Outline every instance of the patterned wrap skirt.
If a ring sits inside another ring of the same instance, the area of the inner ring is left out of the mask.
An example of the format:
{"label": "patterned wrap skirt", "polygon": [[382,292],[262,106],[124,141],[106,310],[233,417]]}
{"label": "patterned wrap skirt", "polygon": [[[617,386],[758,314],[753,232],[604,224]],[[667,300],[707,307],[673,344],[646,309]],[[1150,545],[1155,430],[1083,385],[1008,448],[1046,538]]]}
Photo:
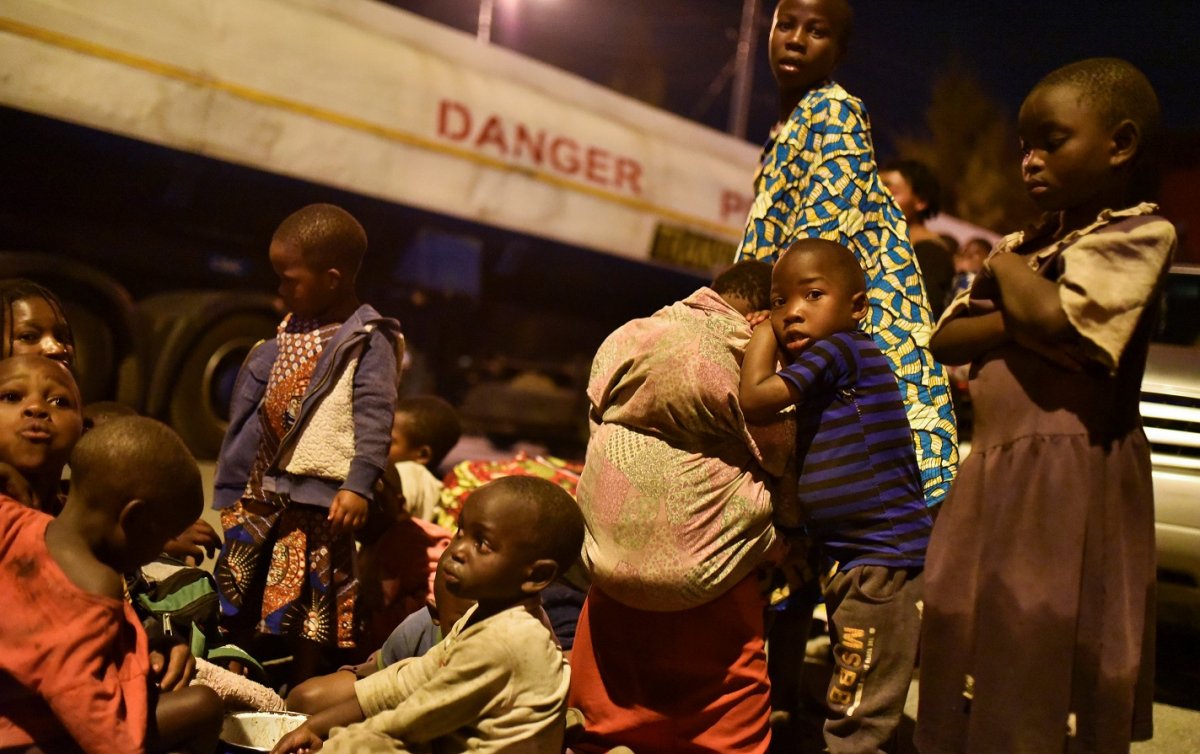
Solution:
{"label": "patterned wrap skirt", "polygon": [[261,634],[304,638],[324,646],[355,647],[355,609],[359,586],[356,569],[356,554],[353,535],[348,531],[335,535],[329,525],[326,508],[291,503],[284,497],[273,495],[269,504],[244,500],[220,513],[226,541],[215,569],[223,622],[232,629],[253,627]]}

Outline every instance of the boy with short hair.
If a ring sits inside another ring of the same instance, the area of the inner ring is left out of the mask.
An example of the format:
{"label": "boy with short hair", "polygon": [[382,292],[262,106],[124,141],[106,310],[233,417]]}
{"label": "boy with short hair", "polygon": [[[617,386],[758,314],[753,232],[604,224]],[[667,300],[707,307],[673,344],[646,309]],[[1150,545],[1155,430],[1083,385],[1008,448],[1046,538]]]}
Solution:
{"label": "boy with short hair", "polygon": [[288,710],[311,715],[355,697],[354,682],[403,660],[422,656],[441,640],[474,603],[451,594],[446,588],[444,574],[444,563],[450,556],[444,550],[436,569],[433,590],[424,607],[411,613],[395,626],[382,645],[359,665],[344,666],[334,673],[309,679],[289,692],[287,699]]}
{"label": "boy with short hair", "polygon": [[363,646],[377,646],[389,636],[397,625],[428,602],[432,595],[438,560],[450,540],[451,531],[432,521],[444,486],[433,472],[462,435],[459,415],[448,402],[434,395],[423,395],[398,400],[394,414],[388,460],[393,465],[384,475],[383,488],[376,496],[384,526],[361,537],[363,544],[358,556],[362,603],[360,618]]}
{"label": "boy with short hair", "polygon": [[368,501],[386,465],[396,391],[399,324],[358,299],[355,282],[368,243],[364,229],[347,211],[327,203],[306,206],[283,220],[271,239],[269,254],[288,313],[272,338],[253,349],[239,373],[230,409],[231,421],[218,458],[213,507],[220,511],[225,540],[216,568],[224,627],[237,642],[254,633],[285,637],[293,653],[292,682],[311,677],[327,665],[332,649],[355,647],[355,605],[358,590],[353,532],[366,522]]}
{"label": "boy with short hair", "polygon": [[[215,745],[224,709],[213,690],[198,686],[161,694],[151,689],[151,668],[146,635],[123,594],[123,574],[157,557],[165,541],[183,530],[201,511],[203,499],[199,470],[183,442],[165,424],[132,416],[113,420],[87,433],[70,454],[72,481],[66,504],[57,519],[0,496],[0,589],[8,601],[0,616],[0,725],[0,748],[33,746],[48,751],[75,750],[122,753],[195,747],[210,751]],[[38,360],[45,372],[60,366],[40,357],[22,357]],[[38,413],[38,397],[29,404],[29,415]],[[48,400],[61,403],[66,397],[52,394]]]}
{"label": "boy with short hair", "polygon": [[[825,699],[832,713],[823,729],[830,753],[876,751],[893,734],[902,713],[915,662],[920,626],[920,580],[932,523],[925,501],[903,402],[893,371],[871,337],[858,329],[868,309],[864,275],[853,253],[837,242],[805,238],[792,244],[773,269],[770,319],[757,325],[746,351],[740,385],[740,404],[749,420],[766,420],[792,404],[796,407],[798,499],[806,515],[808,533],[822,549],[822,588],[827,607],[836,668]],[[775,373],[777,350],[782,353],[786,365]]]}
{"label": "boy with short hair", "polygon": [[398,400],[395,408],[388,459],[397,468],[405,501],[405,508],[413,517],[432,522],[443,485],[435,473],[446,456],[459,440],[462,432],[461,418],[451,404],[436,395],[419,395]]}
{"label": "boy with short hair", "polygon": [[319,745],[334,731],[321,750],[332,752],[405,752],[432,744],[440,753],[517,751],[556,754],[562,751],[569,670],[547,624],[538,594],[577,559],[582,545],[584,524],[579,509],[569,494],[553,483],[533,477],[505,477],[482,486],[467,499],[445,566],[446,587],[453,595],[477,601],[444,640],[419,659],[398,663],[354,684],[357,697],[312,718],[275,745],[274,754],[298,753]]}

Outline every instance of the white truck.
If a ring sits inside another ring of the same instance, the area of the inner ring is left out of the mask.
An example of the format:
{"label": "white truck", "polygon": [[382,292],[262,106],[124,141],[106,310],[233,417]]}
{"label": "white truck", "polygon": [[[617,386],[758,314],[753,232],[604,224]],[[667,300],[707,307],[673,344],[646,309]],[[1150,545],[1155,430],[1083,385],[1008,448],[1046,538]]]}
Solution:
{"label": "white truck", "polygon": [[115,398],[172,423],[199,455],[212,455],[220,440],[231,381],[246,350],[278,321],[266,246],[281,218],[310,201],[344,205],[364,223],[372,242],[360,283],[362,297],[401,320],[418,359],[411,378],[455,399],[478,428],[495,436],[571,440],[584,424],[581,379],[598,342],[613,328],[691,291],[731,255],[748,208],[757,147],[388,5],[366,0],[23,0],[0,4],[0,198],[0,275],[33,277],[64,296],[75,332],[85,397]]}

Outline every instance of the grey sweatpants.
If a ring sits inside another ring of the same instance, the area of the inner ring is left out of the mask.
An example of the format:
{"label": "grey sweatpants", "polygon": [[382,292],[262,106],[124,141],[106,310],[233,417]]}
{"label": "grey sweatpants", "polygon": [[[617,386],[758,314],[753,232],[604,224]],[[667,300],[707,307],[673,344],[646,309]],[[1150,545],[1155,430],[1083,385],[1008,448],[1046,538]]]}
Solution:
{"label": "grey sweatpants", "polygon": [[826,702],[831,713],[824,727],[824,738],[830,754],[876,754],[895,732],[902,714],[913,674],[919,640],[922,582],[920,571],[865,565],[822,577],[822,587],[827,609],[835,667],[827,692]]}

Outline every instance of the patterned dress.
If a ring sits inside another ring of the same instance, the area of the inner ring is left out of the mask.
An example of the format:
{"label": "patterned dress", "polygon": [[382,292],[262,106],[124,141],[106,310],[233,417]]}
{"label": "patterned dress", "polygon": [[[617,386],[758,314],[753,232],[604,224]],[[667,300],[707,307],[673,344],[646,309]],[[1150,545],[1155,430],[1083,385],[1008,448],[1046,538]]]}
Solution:
{"label": "patterned dress", "polygon": [[863,103],[832,82],[808,92],[765,149],[756,183],[756,196],[736,259],[752,258],[773,262],[794,240],[816,236],[842,243],[854,252],[866,274],[871,313],[863,325],[891,363],[905,400],[927,504],[935,505],[944,499],[958,466],[956,425],[945,372],[927,351],[932,318],[902,212],[880,181],[875,162],[868,117]]}
{"label": "patterned dress", "polygon": [[216,568],[223,621],[235,630],[252,627],[262,634],[298,636],[326,646],[354,647],[354,613],[358,587],[354,565],[355,551],[353,535],[347,531],[335,537],[327,520],[327,508],[292,503],[286,496],[263,488],[263,476],[273,463],[283,438],[294,426],[304,396],[321,353],[342,323],[319,325],[316,321],[296,319],[289,313],[276,330],[279,353],[271,369],[259,415],[263,436],[241,501],[220,513],[227,543]]}

